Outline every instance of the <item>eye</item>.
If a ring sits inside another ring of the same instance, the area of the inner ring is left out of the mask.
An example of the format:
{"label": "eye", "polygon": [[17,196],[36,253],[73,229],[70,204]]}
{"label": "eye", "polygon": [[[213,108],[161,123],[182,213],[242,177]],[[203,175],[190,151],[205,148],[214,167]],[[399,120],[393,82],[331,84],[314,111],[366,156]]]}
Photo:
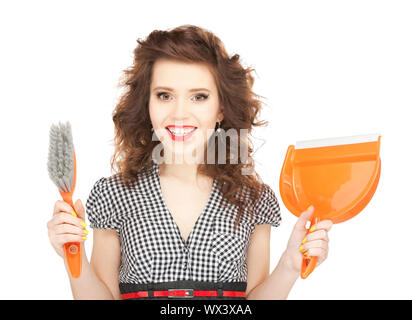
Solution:
{"label": "eye", "polygon": [[[166,92],[160,92],[155,95],[161,100],[166,100],[162,98],[162,97],[167,96],[165,97],[169,97],[169,94]],[[169,99],[165,99],[167,100]]]}
{"label": "eye", "polygon": [[[195,101],[199,101],[206,100],[208,97],[208,95],[203,94],[199,94],[195,96]],[[201,99],[198,99],[196,98],[201,97]]]}

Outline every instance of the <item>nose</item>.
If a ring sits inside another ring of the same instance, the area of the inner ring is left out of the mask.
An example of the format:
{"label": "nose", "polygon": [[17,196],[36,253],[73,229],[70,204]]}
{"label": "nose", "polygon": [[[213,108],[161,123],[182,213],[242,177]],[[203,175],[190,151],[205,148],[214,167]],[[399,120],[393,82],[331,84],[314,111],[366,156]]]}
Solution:
{"label": "nose", "polygon": [[177,99],[172,109],[171,115],[171,119],[176,122],[182,122],[182,123],[188,118],[189,102],[188,102],[183,99]]}

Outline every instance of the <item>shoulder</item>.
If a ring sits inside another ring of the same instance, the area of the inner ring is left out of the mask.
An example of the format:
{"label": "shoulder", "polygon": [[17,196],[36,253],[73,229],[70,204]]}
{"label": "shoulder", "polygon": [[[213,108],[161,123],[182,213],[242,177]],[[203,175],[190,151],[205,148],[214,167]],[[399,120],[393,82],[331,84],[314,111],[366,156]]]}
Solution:
{"label": "shoulder", "polygon": [[121,173],[117,173],[110,176],[104,177],[99,178],[98,180],[94,182],[92,189],[92,194],[99,194],[103,195],[107,197],[115,198],[119,195],[124,193],[133,192],[141,187],[145,185],[149,182],[147,174],[143,174],[139,173],[136,176],[134,180],[130,181],[129,187],[126,185],[122,178]]}
{"label": "shoulder", "polygon": [[262,187],[262,191],[259,199],[254,206],[253,214],[254,216],[254,221],[255,225],[266,224],[270,224],[273,226],[279,226],[281,221],[280,208],[278,200],[275,193],[271,187],[263,182]]}
{"label": "shoulder", "polygon": [[119,230],[119,211],[117,207],[118,201],[124,191],[119,179],[119,175],[116,174],[109,177],[102,177],[94,182],[85,205],[86,212],[91,228],[110,229],[114,229]]}
{"label": "shoulder", "polygon": [[120,175],[116,174],[108,177],[102,177],[93,183],[90,193],[89,198],[91,202],[99,200],[103,200],[107,201],[111,200],[112,196],[116,194],[116,191],[123,189],[121,184]]}
{"label": "shoulder", "polygon": [[128,186],[123,182],[121,174],[117,173],[107,177],[101,177],[94,182],[86,202],[86,212],[92,228],[113,229],[120,230],[123,222],[128,215],[138,213],[141,207],[147,205],[147,197],[153,193],[153,188],[150,177],[146,172],[137,174],[135,179]]}

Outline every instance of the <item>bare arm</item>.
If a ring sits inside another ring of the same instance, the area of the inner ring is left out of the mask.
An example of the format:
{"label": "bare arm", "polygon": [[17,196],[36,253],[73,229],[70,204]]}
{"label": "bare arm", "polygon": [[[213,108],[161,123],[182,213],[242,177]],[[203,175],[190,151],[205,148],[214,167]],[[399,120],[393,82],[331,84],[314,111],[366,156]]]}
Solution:
{"label": "bare arm", "polygon": [[271,274],[269,274],[270,262],[270,236],[271,226],[268,224],[256,226],[253,234],[251,240],[247,255],[247,262],[248,272],[247,281],[248,285],[246,291],[247,299],[286,299],[300,273],[291,270],[286,263],[285,252],[282,256],[278,264]]}
{"label": "bare arm", "polygon": [[280,259],[277,265],[270,275],[268,272],[270,264],[270,234],[271,226],[268,224],[256,226],[252,236],[247,256],[248,278],[247,276],[248,286],[246,291],[247,299],[287,299],[288,296],[295,282],[299,278],[303,254],[318,257],[317,261],[317,265],[321,264],[327,257],[328,253],[328,232],[332,226],[331,220],[325,220],[315,224],[308,233],[305,225],[313,212],[310,208],[301,214],[293,230],[288,242],[287,246]]}
{"label": "bare arm", "polygon": [[89,262],[83,245],[82,262],[82,271],[81,276],[77,279],[71,277],[66,263],[66,269],[69,275],[71,287],[74,299],[84,300],[85,299],[102,300],[121,299],[121,296],[118,284],[118,279],[120,260],[120,250],[119,239],[116,231],[112,230],[94,229],[93,236],[93,247],[90,264]]}
{"label": "bare arm", "polygon": [[[84,208],[80,200],[76,201],[75,206],[78,217],[71,215],[72,207],[63,201],[56,201],[52,218],[47,224],[49,237],[51,243],[57,254],[62,257],[67,271],[74,299],[120,299],[121,296],[118,284],[118,280],[120,261],[120,242],[116,231],[112,230],[94,229],[93,236],[94,236],[93,247],[91,262],[89,263],[85,250],[84,243],[85,239]],[[64,257],[63,244],[67,242],[77,242],[82,243],[82,271],[79,278],[72,278],[65,258]]]}

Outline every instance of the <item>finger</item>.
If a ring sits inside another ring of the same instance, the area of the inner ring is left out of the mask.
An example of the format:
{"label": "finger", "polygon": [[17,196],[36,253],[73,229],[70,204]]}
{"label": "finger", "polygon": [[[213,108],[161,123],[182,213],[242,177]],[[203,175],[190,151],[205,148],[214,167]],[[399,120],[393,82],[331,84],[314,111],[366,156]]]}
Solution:
{"label": "finger", "polygon": [[317,265],[324,261],[327,257],[327,252],[325,249],[321,248],[312,248],[307,251],[307,256],[313,257],[317,257],[318,258]]}
{"label": "finger", "polygon": [[313,225],[314,229],[317,230],[323,229],[327,231],[330,231],[333,225],[333,222],[330,220],[323,220]]}
{"label": "finger", "polygon": [[310,218],[312,215],[314,211],[314,207],[312,206],[310,206],[307,210],[301,213],[298,220],[295,225],[295,228],[298,229],[306,229],[305,227],[307,222]]}
{"label": "finger", "polygon": [[86,239],[83,238],[83,236],[76,235],[70,234],[62,234],[55,237],[57,245],[62,246],[66,243],[71,242],[85,242]]}
{"label": "finger", "polygon": [[310,249],[304,252],[304,254],[307,258],[307,256],[316,257],[320,257],[325,258],[327,254],[327,250],[323,248],[310,248]]}
{"label": "finger", "polygon": [[328,232],[326,230],[322,229],[321,230],[317,230],[306,235],[306,241],[320,240],[324,240],[327,242],[329,242]]}
{"label": "finger", "polygon": [[65,234],[71,234],[83,236],[87,236],[88,232],[88,231],[82,228],[77,227],[79,226],[74,226],[70,224],[61,224],[57,226],[56,225],[55,231],[54,231],[56,235]]}
{"label": "finger", "polygon": [[309,241],[302,245],[301,245],[300,249],[302,252],[307,251],[310,249],[317,248],[321,248],[327,250],[328,248],[328,242],[324,240],[312,240],[314,241]]}
{"label": "finger", "polygon": [[80,199],[78,199],[74,204],[75,210],[77,214],[80,219],[85,220],[85,210],[83,205]]}
{"label": "finger", "polygon": [[79,227],[83,228],[84,227],[84,223],[82,219],[78,218],[66,213],[67,212],[59,212],[61,213],[56,213],[51,221],[51,226],[56,226],[62,224],[70,224]]}
{"label": "finger", "polygon": [[62,200],[57,200],[55,203],[53,213],[53,215],[58,213],[61,212],[71,213],[73,210],[73,209],[69,204]]}

